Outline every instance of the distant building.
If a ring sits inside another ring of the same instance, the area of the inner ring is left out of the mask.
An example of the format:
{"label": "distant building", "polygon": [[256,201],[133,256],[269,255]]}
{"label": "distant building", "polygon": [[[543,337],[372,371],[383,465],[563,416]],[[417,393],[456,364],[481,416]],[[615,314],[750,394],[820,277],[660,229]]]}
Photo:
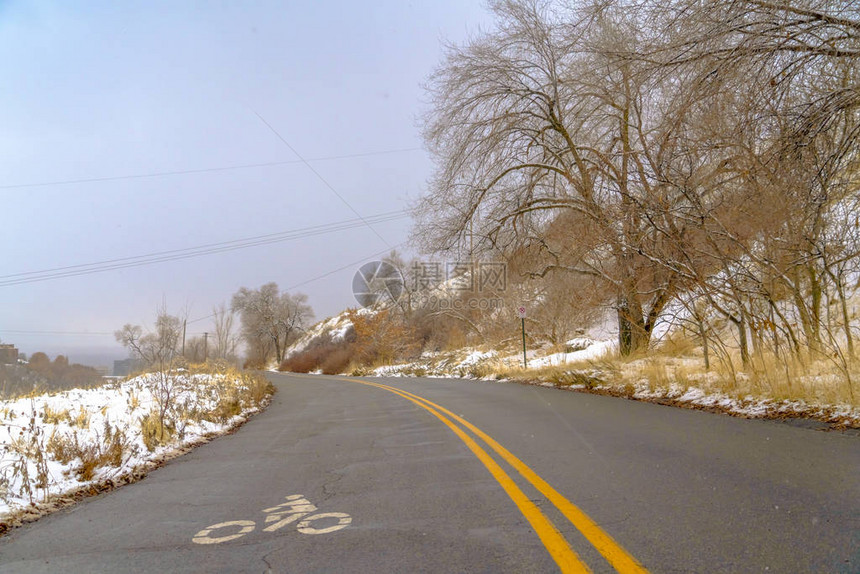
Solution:
{"label": "distant building", "polygon": [[113,376],[119,376],[123,377],[127,376],[141,368],[141,364],[139,360],[130,358],[128,359],[114,361],[113,370]]}
{"label": "distant building", "polygon": [[0,344],[0,364],[17,364],[18,358],[18,349],[14,345],[10,344]]}

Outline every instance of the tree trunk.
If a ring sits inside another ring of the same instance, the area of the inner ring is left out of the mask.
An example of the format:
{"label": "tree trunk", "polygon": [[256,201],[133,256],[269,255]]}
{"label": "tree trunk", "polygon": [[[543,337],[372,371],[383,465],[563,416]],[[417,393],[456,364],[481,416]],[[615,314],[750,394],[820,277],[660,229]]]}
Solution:
{"label": "tree trunk", "polygon": [[705,324],[703,320],[699,315],[696,318],[700,337],[702,342],[704,364],[705,372],[709,371],[710,366],[709,353],[709,347],[708,340],[706,332]]}
{"label": "tree trunk", "polygon": [[842,275],[841,272],[837,275],[833,276],[839,299],[843,325],[846,338],[847,350],[850,359],[854,359],[855,355],[854,351],[853,336],[851,331],[850,320]]}
{"label": "tree trunk", "polygon": [[820,285],[816,287],[817,283],[814,279],[814,275],[811,275],[812,307],[808,306],[802,292],[802,285],[800,279],[800,269],[796,268],[794,273],[795,277],[795,282],[793,292],[793,296],[810,354],[814,355],[818,353],[820,349],[820,332],[817,324],[819,312],[815,307],[816,303],[820,306]]}
{"label": "tree trunk", "polygon": [[742,363],[743,367],[748,367],[750,360],[745,317],[741,314],[739,319],[737,318],[732,318],[732,322],[736,325],[739,337],[739,344]]}
{"label": "tree trunk", "polygon": [[619,351],[622,356],[629,356],[637,351],[647,348],[650,342],[650,333],[646,328],[641,305],[635,297],[622,297],[617,304],[617,315],[619,339]]}

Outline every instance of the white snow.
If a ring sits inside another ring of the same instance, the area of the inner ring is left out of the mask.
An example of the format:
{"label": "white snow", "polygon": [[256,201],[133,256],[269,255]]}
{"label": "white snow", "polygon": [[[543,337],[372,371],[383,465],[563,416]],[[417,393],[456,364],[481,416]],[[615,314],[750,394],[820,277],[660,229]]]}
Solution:
{"label": "white snow", "polygon": [[[529,366],[534,367],[553,366],[599,359],[611,353],[617,349],[617,341],[613,340],[593,342],[583,349],[568,353],[557,353],[534,359],[529,360]],[[589,341],[588,339],[578,339],[568,342],[568,344]]]}
{"label": "white snow", "polygon": [[[348,316],[349,311],[345,311],[340,314],[326,319],[319,322],[307,329],[307,331],[286,349],[285,356],[288,357],[302,352],[319,340],[324,337],[334,343],[340,342],[344,340],[353,327],[352,323]],[[362,308],[356,312],[360,315],[373,314],[372,310]]]}
{"label": "white snow", "polygon": [[497,357],[498,353],[492,350],[487,352],[477,351],[473,351],[468,354],[466,358],[456,365],[456,367],[468,367]]}
{"label": "white snow", "polygon": [[[78,389],[0,402],[0,519],[12,512],[95,483],[124,476],[214,434],[223,433],[246,419],[247,415],[259,409],[248,406],[240,414],[219,423],[208,420],[192,420],[199,417],[178,417],[173,441],[169,445],[147,450],[141,430],[141,420],[158,408],[152,389],[156,375],[143,375],[121,382],[112,382],[94,389]],[[241,382],[223,375],[177,373],[172,375],[175,388],[174,413],[211,413],[216,408],[226,389],[241,387]],[[64,463],[54,456],[55,449],[47,447],[52,442],[59,443],[61,438],[82,448],[105,449],[106,435],[124,434],[127,448],[123,448],[120,466],[104,466],[96,469],[91,480],[79,480],[75,471],[82,466],[79,457]],[[40,467],[47,481],[39,485]]]}

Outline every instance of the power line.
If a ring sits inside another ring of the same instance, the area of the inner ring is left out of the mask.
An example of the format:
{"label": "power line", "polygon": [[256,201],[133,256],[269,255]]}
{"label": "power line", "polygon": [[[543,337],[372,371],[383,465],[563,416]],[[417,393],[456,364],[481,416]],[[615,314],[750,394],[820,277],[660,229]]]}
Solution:
{"label": "power line", "polygon": [[366,218],[347,220],[333,223],[241,239],[209,244],[188,248],[157,252],[96,262],[0,276],[0,287],[39,282],[61,278],[78,276],[191,258],[282,242],[366,226],[369,220],[378,224],[408,217],[404,211],[393,211]]}
{"label": "power line", "polygon": [[[319,280],[359,264],[369,259],[381,256],[389,252],[389,248],[361,258],[344,265],[333,270],[290,286],[284,290],[289,291]],[[69,331],[39,331],[17,330],[0,329],[0,333],[19,334],[41,334],[64,335],[93,335],[104,336],[108,335],[113,336],[113,332]],[[198,322],[214,317],[215,313],[195,319],[186,321],[186,325]],[[393,250],[406,244],[406,242],[393,246]],[[201,332],[190,333],[193,334],[201,334]]]}
{"label": "power line", "polygon": [[289,291],[324,278],[359,264],[373,257],[379,257],[399,247],[403,246],[407,242],[404,242],[392,247],[354,261],[336,269],[315,277],[293,285],[285,289]]}
{"label": "power line", "polygon": [[255,115],[276,135],[281,142],[285,144],[290,151],[303,162],[305,166],[345,204],[358,218],[362,220],[371,231],[390,248],[392,248],[391,244],[367,221],[363,217],[338,191],[297,152],[278,131],[261,116],[258,112],[254,111]]}
{"label": "power line", "polygon": [[[379,257],[391,251],[388,247],[386,249],[364,257],[344,265],[333,270],[287,287],[284,291],[290,291],[294,289],[311,283],[327,277],[356,265],[374,257]],[[191,324],[211,318],[215,316],[215,313],[209,315],[188,321],[187,324]],[[403,242],[391,248],[392,250],[407,244]]]}
{"label": "power line", "polygon": [[[39,275],[47,273],[98,266],[108,264],[145,259],[153,257],[188,252],[237,244],[245,244],[249,242],[276,240],[307,232],[318,232],[322,233],[339,230],[344,226],[352,226],[362,220],[353,219],[286,231],[278,232],[246,238],[202,245],[193,247],[156,252],[140,255],[107,260],[84,264],[68,266],[30,272],[25,272],[0,276],[0,280],[31,275]],[[405,211],[398,210],[371,216],[375,220],[386,221],[405,217]]]}
{"label": "power line", "polygon": [[296,164],[307,164],[307,161],[322,161],[357,158],[418,151],[423,148],[404,148],[362,153],[312,158],[306,161],[302,159],[216,167],[182,170],[166,171],[123,175],[86,178],[4,185],[0,185],[0,190],[31,188],[115,181],[141,179],[170,176],[208,173]]}

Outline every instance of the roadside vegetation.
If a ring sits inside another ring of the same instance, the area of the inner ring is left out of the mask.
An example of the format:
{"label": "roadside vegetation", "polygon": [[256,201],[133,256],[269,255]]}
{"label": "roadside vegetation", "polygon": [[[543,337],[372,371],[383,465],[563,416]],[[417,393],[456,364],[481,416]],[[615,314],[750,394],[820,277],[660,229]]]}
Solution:
{"label": "roadside vegetation", "polygon": [[[166,373],[148,373],[94,387],[27,396],[0,402],[0,533],[10,526],[71,502],[81,495],[98,492],[139,478],[160,462],[241,424],[251,414],[266,405],[274,389],[262,375],[242,372],[226,365],[208,364],[175,369]],[[165,400],[165,384],[171,388],[170,400]]]}
{"label": "roadside vegetation", "polygon": [[[343,316],[355,328],[336,337],[302,340],[289,350],[280,368],[301,371],[381,373],[390,365],[431,373],[441,361],[473,375],[539,379],[563,386],[612,387],[630,395],[671,397],[700,392],[733,400],[800,401],[820,405],[860,406],[860,365],[857,348],[860,275],[860,144],[860,13],[854,3],[819,0],[704,2],[690,0],[569,3],[529,0],[491,2],[497,25],[450,49],[427,83],[429,106],[423,121],[424,138],[436,165],[427,191],[416,205],[415,242],[426,252],[426,259],[405,263],[395,253],[387,259],[402,270],[407,288],[395,306]],[[598,362],[569,357],[523,370],[516,366],[520,324],[515,308],[526,306],[527,346],[541,356],[564,355],[567,343],[586,334],[614,345]],[[462,349],[496,353],[495,364],[455,366]],[[483,264],[504,262],[507,281],[484,288]],[[427,264],[434,259],[454,264],[442,274]]]}
{"label": "roadside vegetation", "polygon": [[[98,385],[88,381],[76,388],[46,392],[38,388],[0,402],[0,534],[11,526],[72,502],[81,496],[105,490],[141,477],[149,469],[195,445],[232,430],[266,405],[275,389],[262,374],[238,369],[236,356],[228,356],[236,348],[225,307],[220,309],[226,328],[211,349],[214,356],[199,364],[189,361],[189,353],[198,352],[191,346],[183,346],[184,321],[168,313],[164,307],[159,308],[153,330],[128,324],[116,333],[117,340],[127,347],[140,372],[123,380],[103,379]],[[29,362],[38,369],[65,367],[63,360],[46,361],[34,355]]]}

